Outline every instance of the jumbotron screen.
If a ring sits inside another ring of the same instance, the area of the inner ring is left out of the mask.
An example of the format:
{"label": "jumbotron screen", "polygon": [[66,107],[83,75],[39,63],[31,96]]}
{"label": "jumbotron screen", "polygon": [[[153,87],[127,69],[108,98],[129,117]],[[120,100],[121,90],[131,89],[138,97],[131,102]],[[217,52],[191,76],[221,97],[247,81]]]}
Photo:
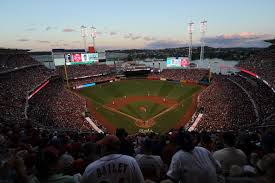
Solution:
{"label": "jumbotron screen", "polygon": [[166,62],[167,66],[167,67],[171,68],[176,67],[184,67],[182,68],[188,67],[190,63],[187,57],[177,57],[179,58],[173,57],[168,57]]}
{"label": "jumbotron screen", "polygon": [[88,54],[84,53],[85,54],[81,53],[74,53],[70,54],[66,54],[65,56],[65,60],[67,65],[84,64],[89,64],[98,63],[98,53],[86,53]]}

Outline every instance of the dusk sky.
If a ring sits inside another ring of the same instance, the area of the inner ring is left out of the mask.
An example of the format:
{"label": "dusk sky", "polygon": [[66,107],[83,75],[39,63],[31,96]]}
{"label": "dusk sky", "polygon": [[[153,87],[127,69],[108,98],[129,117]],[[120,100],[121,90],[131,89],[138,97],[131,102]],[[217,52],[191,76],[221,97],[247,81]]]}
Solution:
{"label": "dusk sky", "polygon": [[[0,4],[0,18],[1,22],[0,37],[0,47],[11,48],[22,48],[36,50],[50,50],[53,48],[83,48],[83,42],[81,37],[80,28],[81,24],[89,27],[93,26],[97,28],[96,48],[103,50],[106,49],[159,48],[179,47],[188,45],[188,37],[187,24],[192,20],[195,24],[195,28],[193,36],[195,46],[199,43],[201,35],[199,29],[199,23],[205,18],[208,22],[206,37],[206,45],[216,47],[263,47],[268,45],[260,40],[275,38],[275,26],[274,22],[275,18],[275,0],[161,0],[77,0],[2,0]],[[92,43],[91,37],[87,38],[88,45]]]}

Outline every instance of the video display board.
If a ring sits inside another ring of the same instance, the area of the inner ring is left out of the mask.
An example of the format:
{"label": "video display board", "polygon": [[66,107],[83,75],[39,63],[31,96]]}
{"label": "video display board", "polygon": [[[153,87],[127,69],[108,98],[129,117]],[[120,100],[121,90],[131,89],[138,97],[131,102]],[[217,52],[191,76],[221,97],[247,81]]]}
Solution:
{"label": "video display board", "polygon": [[65,60],[67,65],[84,64],[91,64],[98,63],[99,59],[98,58],[98,53],[74,53],[70,54],[65,54]]}
{"label": "video display board", "polygon": [[190,64],[190,63],[187,57],[177,57],[179,58],[173,57],[168,57],[166,63],[168,68],[173,68],[182,67],[184,68],[189,66]]}

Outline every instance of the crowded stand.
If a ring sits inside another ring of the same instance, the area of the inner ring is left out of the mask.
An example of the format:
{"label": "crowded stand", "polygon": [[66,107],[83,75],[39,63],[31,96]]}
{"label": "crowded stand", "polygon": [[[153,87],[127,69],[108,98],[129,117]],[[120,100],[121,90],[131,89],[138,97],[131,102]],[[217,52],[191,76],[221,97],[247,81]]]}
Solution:
{"label": "crowded stand", "polygon": [[[163,134],[153,133],[138,133],[129,135],[125,129],[117,129],[115,134],[111,134],[92,116],[87,113],[86,100],[65,87],[62,78],[53,71],[47,70],[44,66],[34,64],[32,59],[26,57],[26,61],[5,65],[8,69],[19,66],[17,70],[11,70],[0,74],[1,103],[0,130],[0,182],[25,183],[54,183],[59,182],[66,183],[111,182],[118,183],[129,182],[133,183],[156,182],[170,183],[175,182],[205,183],[220,182],[232,183],[241,182],[275,183],[275,136],[271,129],[256,129],[275,111],[274,98],[274,93],[263,83],[246,75],[226,76],[214,75],[210,85],[201,92],[198,101],[198,109],[203,115],[195,131],[188,132],[182,127],[177,130],[173,129]],[[70,85],[75,86],[93,82],[102,82],[115,79],[114,75],[110,74],[110,68],[105,65],[81,65],[79,66],[68,66]],[[184,80],[199,81],[208,75],[208,69],[165,69],[160,73],[149,76],[174,80]],[[84,118],[88,116],[105,133],[97,133]],[[104,75],[75,80],[71,78],[96,75],[107,73]],[[57,73],[64,75],[64,67],[57,67]],[[31,93],[42,84],[43,88],[30,97]],[[1,58],[1,63],[9,63]]]}
{"label": "crowded stand", "polygon": [[85,100],[77,96],[63,87],[63,82],[60,78],[55,80],[53,80],[47,85],[39,92],[29,100],[28,116],[30,120],[34,122],[45,126],[52,127],[86,130],[91,129],[88,123],[86,123],[84,118],[82,114],[85,110]]}
{"label": "crowded stand", "polygon": [[0,72],[7,71],[20,68],[21,67],[35,65],[39,65],[39,63],[31,57],[30,57],[29,53],[22,51],[15,52],[11,52],[5,53],[8,51],[6,50],[0,50]]}
{"label": "crowded stand", "polygon": [[158,73],[154,73],[150,74],[150,77],[164,78],[172,80],[185,80],[198,81],[202,79],[209,74],[209,70],[205,69],[163,69],[162,72]]}
{"label": "crowded stand", "polygon": [[270,48],[265,48],[267,49],[258,52],[254,55],[250,56],[249,58],[245,60],[240,62],[239,66],[257,74],[258,75],[263,79],[267,81],[275,88],[275,48],[271,46]]}
{"label": "crowded stand", "polygon": [[123,182],[139,183],[146,182],[188,182],[192,183],[207,182],[227,182],[231,183],[240,182],[250,182],[271,183],[275,181],[275,156],[274,152],[275,148],[275,138],[274,134],[268,131],[255,131],[217,132],[213,133],[205,132],[188,132],[182,129],[177,130],[173,130],[168,133],[161,135],[153,133],[128,135],[124,129],[117,129],[116,135],[105,135],[93,132],[87,133],[83,133],[59,131],[52,131],[33,127],[29,122],[19,125],[1,124],[1,170],[0,176],[1,182],[16,182],[27,183],[40,182],[44,183],[65,182],[75,183],[80,182],[84,183],[91,182],[112,182],[116,183]]}
{"label": "crowded stand", "polygon": [[26,98],[29,92],[33,91],[36,87],[40,85],[51,76],[54,74],[50,71],[48,71],[45,67],[40,65],[29,67],[8,72],[2,73],[0,75],[0,88],[1,92],[0,97],[1,114],[0,118],[5,121],[10,122],[20,122],[20,120],[25,118],[25,112]]}
{"label": "crowded stand", "polygon": [[251,102],[246,94],[235,84],[229,80],[227,76],[217,76],[211,81],[211,85],[209,86],[201,92],[199,97],[198,108],[203,108],[204,114],[202,118],[197,127],[198,130],[217,131],[221,131],[236,130],[240,128],[245,128],[252,125],[256,126],[256,117]]}
{"label": "crowded stand", "polygon": [[[66,69],[67,67],[68,78],[70,79],[77,78],[85,76],[94,76],[102,74],[107,74],[111,72],[112,70],[108,65],[104,64],[94,64],[90,65],[79,65],[67,66]],[[59,75],[63,77],[65,75],[65,71],[64,66],[60,66],[56,67],[56,70]]]}
{"label": "crowded stand", "polygon": [[259,111],[259,115],[261,123],[264,124],[269,116],[275,113],[275,93],[264,83],[260,80],[256,78],[253,78],[244,74],[238,76],[232,77],[232,79],[244,87],[252,97],[256,104],[257,110]]}
{"label": "crowded stand", "polygon": [[80,79],[73,79],[68,82],[70,82],[70,86],[73,87],[79,86],[87,83],[101,82],[105,82],[110,81],[115,79],[115,75],[110,74],[110,75],[97,76],[91,77]]}

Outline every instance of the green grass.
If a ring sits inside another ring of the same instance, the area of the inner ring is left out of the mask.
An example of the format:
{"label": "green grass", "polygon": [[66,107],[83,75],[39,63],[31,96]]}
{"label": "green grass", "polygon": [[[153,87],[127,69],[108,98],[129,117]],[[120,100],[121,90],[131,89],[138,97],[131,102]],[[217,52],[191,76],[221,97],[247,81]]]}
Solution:
{"label": "green grass", "polygon": [[94,104],[97,108],[97,112],[98,112],[114,126],[118,128],[123,128],[127,129],[127,132],[130,133],[136,133],[139,129],[132,120],[124,116],[117,113],[112,112],[104,108],[99,106],[98,104]]}
{"label": "green grass", "polygon": [[[175,109],[168,112],[156,119],[156,123],[152,128],[153,131],[160,132],[165,132],[176,126],[176,125],[178,122],[178,121],[188,109],[190,106],[192,102],[192,97],[190,97],[185,100],[176,108]],[[176,119],[178,120],[175,120]]]}
{"label": "green grass", "polygon": [[[166,106],[160,104],[154,103],[150,101],[142,100],[144,101],[139,101],[130,103],[124,106],[119,109],[120,111],[126,113],[139,119],[141,119],[145,120],[150,118],[151,117],[152,117],[166,109]],[[144,111],[139,110],[139,108],[142,106],[146,108],[146,112]]]}
{"label": "green grass", "polygon": [[[123,81],[103,84],[92,87],[86,88],[79,90],[80,94],[90,98],[99,108],[99,112],[112,124],[117,127],[124,128],[130,133],[137,132],[139,128],[136,126],[132,120],[124,116],[110,111],[106,109],[100,107],[100,105],[110,103],[116,98],[120,97],[129,96],[147,96],[149,91],[151,96],[158,96],[165,97],[168,99],[172,99],[182,103],[183,100],[183,108],[181,105],[177,108],[163,115],[156,119],[156,124],[151,128],[155,131],[161,132],[166,131],[174,127],[186,111],[190,105],[192,101],[192,94],[202,89],[201,87],[194,85],[182,85],[178,83],[170,82],[166,81],[144,80],[125,80]],[[121,111],[140,119],[146,119],[157,114],[163,110],[165,110],[165,106],[159,104],[155,104],[150,101],[144,101],[134,102],[125,106],[120,109]],[[148,114],[140,111],[139,108],[141,106],[145,106],[149,110]]]}

